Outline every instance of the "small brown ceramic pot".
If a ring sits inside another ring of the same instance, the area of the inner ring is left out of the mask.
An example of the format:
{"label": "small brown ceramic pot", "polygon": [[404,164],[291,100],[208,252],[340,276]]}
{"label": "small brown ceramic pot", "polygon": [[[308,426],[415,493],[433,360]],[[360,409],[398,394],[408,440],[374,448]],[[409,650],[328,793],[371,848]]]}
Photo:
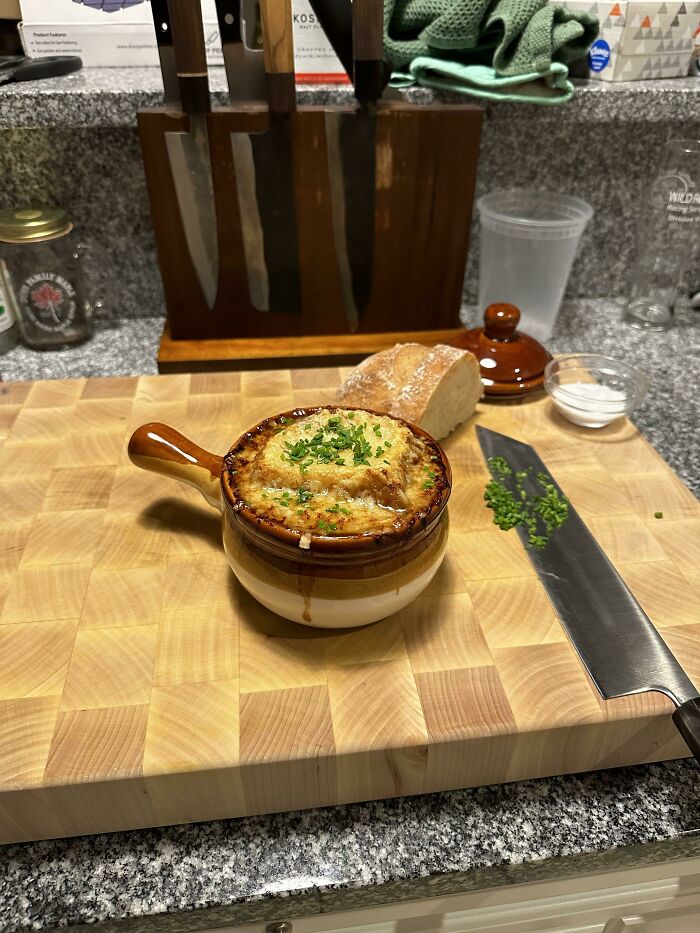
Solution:
{"label": "small brown ceramic pot", "polygon": [[437,474],[435,495],[429,507],[398,533],[336,535],[306,534],[302,544],[302,534],[258,513],[240,498],[226,462],[246,440],[273,420],[318,412],[321,407],[282,413],[260,423],[238,439],[224,458],[207,452],[172,428],[155,422],[136,429],[129,443],[129,456],[137,466],[186,482],[199,490],[208,503],[222,511],[223,546],[234,574],[245,589],[267,608],[292,621],[321,628],[341,628],[361,626],[381,619],[403,608],[425,589],[437,571],[446,550],[448,531],[447,503],[451,489],[451,472],[448,460],[438,443],[417,426],[401,422],[431,447]]}

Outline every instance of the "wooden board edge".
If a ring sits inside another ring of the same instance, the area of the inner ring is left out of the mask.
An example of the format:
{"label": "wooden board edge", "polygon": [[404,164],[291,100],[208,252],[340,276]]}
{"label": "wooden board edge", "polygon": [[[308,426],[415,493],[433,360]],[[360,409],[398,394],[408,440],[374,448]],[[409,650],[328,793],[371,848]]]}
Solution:
{"label": "wooden board edge", "polygon": [[167,320],[160,341],[157,359],[158,371],[163,374],[209,371],[298,368],[354,365],[369,355],[391,347],[398,342],[414,342],[429,346],[448,342],[461,332],[462,328],[430,331],[392,332],[385,333],[262,338],[191,340],[173,340]]}
{"label": "wooden board edge", "polygon": [[[145,774],[126,779],[0,789],[0,845],[19,843],[265,815],[462,790],[491,785],[627,767],[683,757],[681,749],[669,746],[669,740],[683,746],[667,714],[655,713],[634,722],[616,721],[583,724],[495,736],[477,735],[434,740],[430,747],[420,742],[395,747],[368,749],[305,758],[253,763],[238,762],[200,771]],[[618,743],[622,735],[647,727],[645,746],[632,756]],[[172,812],[172,800],[163,808],[164,803],[173,793],[179,804],[177,818]],[[526,739],[533,741],[533,749],[518,763]],[[562,762],[561,751],[565,744],[568,750]]]}

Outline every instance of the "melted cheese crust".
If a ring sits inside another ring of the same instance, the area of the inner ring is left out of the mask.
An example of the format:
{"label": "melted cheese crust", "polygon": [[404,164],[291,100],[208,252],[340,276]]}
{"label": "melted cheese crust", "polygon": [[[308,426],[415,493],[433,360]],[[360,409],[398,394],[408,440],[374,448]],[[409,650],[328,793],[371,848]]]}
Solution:
{"label": "melted cheese crust", "polygon": [[326,535],[369,535],[402,530],[415,521],[416,515],[430,508],[445,483],[444,466],[435,449],[395,419],[355,409],[334,408],[266,422],[261,431],[252,432],[226,459],[238,496],[259,516],[271,519],[303,534]]}

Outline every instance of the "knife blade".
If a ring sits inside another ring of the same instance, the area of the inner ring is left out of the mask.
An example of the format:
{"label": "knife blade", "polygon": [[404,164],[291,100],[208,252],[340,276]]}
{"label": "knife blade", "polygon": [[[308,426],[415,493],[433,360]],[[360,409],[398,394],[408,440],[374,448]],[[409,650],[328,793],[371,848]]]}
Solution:
{"label": "knife blade", "polygon": [[255,0],[216,0],[216,9],[231,103],[266,103],[266,94],[264,56],[262,49],[255,49]]}
{"label": "knife blade", "polygon": [[[159,12],[161,19],[155,23],[162,66],[164,45],[166,65],[170,57],[164,35],[170,32],[179,88],[179,103],[189,118],[190,128],[187,132],[166,132],[166,143],[180,214],[191,259],[207,306],[212,309],[215,304],[218,285],[218,253],[217,230],[206,116],[210,109],[208,78],[201,11],[199,0],[167,0],[169,29],[163,30],[163,4],[152,4],[154,19]],[[164,71],[164,84],[167,97],[172,80],[168,63],[168,72]]]}
{"label": "knife blade", "polygon": [[255,171],[256,197],[263,229],[265,262],[269,284],[269,307],[271,311],[299,313],[301,309],[301,292],[291,126],[291,117],[296,107],[291,0],[261,0],[260,5],[266,79],[266,91],[270,120],[267,132],[250,136]]}
{"label": "knife blade", "polygon": [[[243,22],[243,0],[215,0],[230,99],[232,103],[254,103],[267,105],[263,51],[251,51],[246,44],[251,41],[250,30],[256,23],[254,0],[248,3],[247,20]],[[231,133],[231,142],[235,169],[236,185],[250,301],[255,308],[261,311],[269,311],[269,283],[265,255],[263,228],[257,198],[254,161],[250,135],[243,133]],[[248,37],[244,38],[244,29],[249,29]]]}
{"label": "knife blade", "polygon": [[370,300],[373,274],[376,173],[376,138],[377,104],[382,96],[386,82],[386,71],[383,59],[383,0],[354,0],[350,10],[346,4],[338,4],[332,0],[312,0],[312,7],[344,67],[348,68],[348,27],[351,26],[352,69],[350,73],[359,107],[354,113],[327,111],[325,117],[333,227],[348,325],[352,333],[359,328],[360,315]]}
{"label": "knife blade", "polygon": [[[676,706],[672,719],[695,757],[700,760],[700,697],[696,688],[574,508],[569,504],[569,515],[563,525],[555,530],[543,550],[527,549],[527,554],[567,634],[595,685],[605,699],[657,690],[669,697]],[[485,459],[503,456],[513,472],[531,470],[533,475],[541,472],[551,476],[544,463],[531,446],[477,425],[477,436]],[[523,545],[529,540],[527,530],[518,526],[517,531]],[[556,488],[563,492],[553,479]]]}

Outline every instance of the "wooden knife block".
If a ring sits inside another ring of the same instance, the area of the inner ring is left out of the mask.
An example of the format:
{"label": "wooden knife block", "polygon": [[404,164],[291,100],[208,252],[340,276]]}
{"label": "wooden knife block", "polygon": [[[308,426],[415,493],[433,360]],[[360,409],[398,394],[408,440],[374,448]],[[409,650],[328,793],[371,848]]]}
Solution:
{"label": "wooden knife block", "polygon": [[[351,335],[344,306],[334,238],[326,144],[325,107],[301,107],[290,117],[299,246],[302,306],[299,314],[259,311],[250,302],[231,134],[262,131],[269,125],[266,108],[217,109],[208,118],[219,248],[219,286],[214,310],[207,309],[188,250],[167,154],[165,133],[188,130],[188,116],[165,109],[140,111],[138,124],[168,316],[159,361],[162,370],[188,369],[188,359],[216,360],[216,368],[223,368],[227,357],[244,360],[248,369],[256,356],[269,362],[279,356],[279,338],[288,338],[284,359],[295,356],[306,364],[352,361],[385,346],[388,334],[442,330],[457,326],[468,244],[482,120],[482,109],[472,105],[434,105],[421,107],[401,102],[388,102],[378,107],[375,212],[375,248],[371,298],[361,315],[358,331]],[[308,338],[320,337],[316,353]],[[212,341],[211,354],[200,342]],[[303,352],[294,346],[303,337]]]}

